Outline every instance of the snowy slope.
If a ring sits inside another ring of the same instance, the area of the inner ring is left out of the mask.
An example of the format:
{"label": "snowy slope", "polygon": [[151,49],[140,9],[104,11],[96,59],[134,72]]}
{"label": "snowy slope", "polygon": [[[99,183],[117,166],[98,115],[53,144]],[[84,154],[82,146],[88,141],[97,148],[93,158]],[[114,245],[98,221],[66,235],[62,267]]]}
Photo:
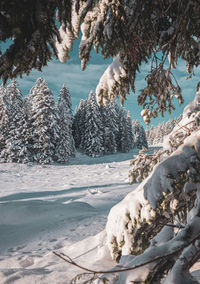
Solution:
{"label": "snowy slope", "polygon": [[129,163],[135,151],[131,153],[111,155],[94,159],[79,154],[71,160],[69,165],[44,165],[0,164],[0,283],[40,283],[70,283],[70,279],[80,271],[68,265],[53,255],[52,251],[61,249],[79,262],[87,266],[105,269],[114,266],[102,243],[107,215],[111,207],[124,198],[126,194],[133,190],[134,186],[129,186],[128,179]]}

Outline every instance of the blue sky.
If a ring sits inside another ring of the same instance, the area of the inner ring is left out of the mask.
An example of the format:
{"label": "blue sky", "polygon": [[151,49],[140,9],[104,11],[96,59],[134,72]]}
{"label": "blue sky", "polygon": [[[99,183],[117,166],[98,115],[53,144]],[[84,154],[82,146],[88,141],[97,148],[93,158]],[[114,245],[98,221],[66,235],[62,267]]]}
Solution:
{"label": "blue sky", "polygon": [[[108,59],[104,60],[103,56],[99,55],[92,51],[90,60],[85,71],[81,71],[81,67],[80,60],[78,56],[78,41],[76,41],[70,56],[71,58],[65,63],[61,63],[60,61],[55,59],[49,62],[48,66],[44,67],[42,72],[34,70],[31,72],[29,76],[24,75],[22,79],[17,79],[20,88],[24,95],[28,94],[29,90],[34,84],[38,77],[43,77],[47,82],[49,87],[57,98],[57,96],[63,83],[66,84],[70,92],[72,100],[73,110],[77,104],[78,105],[81,99],[87,98],[90,91],[91,90],[95,91],[99,79],[107,67],[112,61],[112,59]],[[195,94],[197,84],[200,80],[200,75],[199,68],[195,71],[195,75],[192,79],[188,80],[185,79],[187,75],[185,64],[186,63],[180,60],[174,73],[182,89],[184,100],[184,104],[180,106],[176,103],[176,110],[171,115],[171,117],[166,113],[164,119],[160,116],[151,122],[155,125],[172,117],[179,116],[182,112],[185,105],[192,100]],[[132,119],[137,119],[142,123],[144,123],[140,115],[142,108],[137,105],[137,95],[139,94],[139,90],[145,86],[145,78],[149,69],[149,65],[144,65],[141,67],[141,71],[136,78],[136,93],[128,95],[125,104],[125,108],[130,111]]]}

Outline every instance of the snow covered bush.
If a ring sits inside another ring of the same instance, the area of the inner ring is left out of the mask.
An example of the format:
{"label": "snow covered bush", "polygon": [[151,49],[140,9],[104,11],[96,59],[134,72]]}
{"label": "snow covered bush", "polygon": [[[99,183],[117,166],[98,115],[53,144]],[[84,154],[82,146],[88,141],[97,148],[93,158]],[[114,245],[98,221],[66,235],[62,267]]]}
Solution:
{"label": "snow covered bush", "polygon": [[[124,272],[119,275],[118,280],[112,283],[146,283],[198,283],[192,277],[189,271],[190,267],[200,258],[200,248],[199,244],[200,236],[200,177],[199,173],[200,169],[200,126],[199,122],[200,112],[200,90],[198,89],[195,99],[190,105],[186,107],[183,114],[183,118],[165,142],[164,149],[170,152],[170,156],[163,156],[161,161],[154,166],[151,173],[138,187],[138,188],[126,196],[125,199],[111,209],[106,227],[107,237],[106,241],[113,258],[121,263],[124,269],[129,266],[130,270]],[[173,148],[170,141],[178,133],[182,133],[179,143]],[[183,125],[190,125],[190,129]],[[134,266],[138,269],[131,270]]]}

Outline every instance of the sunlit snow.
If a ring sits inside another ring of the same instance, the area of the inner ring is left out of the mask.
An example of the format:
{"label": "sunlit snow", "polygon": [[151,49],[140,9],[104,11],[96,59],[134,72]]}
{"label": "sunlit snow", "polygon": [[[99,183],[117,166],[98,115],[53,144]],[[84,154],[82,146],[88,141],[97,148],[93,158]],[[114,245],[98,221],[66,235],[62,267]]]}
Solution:
{"label": "sunlit snow", "polygon": [[51,253],[60,250],[68,254],[80,264],[96,268],[106,269],[115,266],[103,245],[105,225],[107,221],[107,215],[111,207],[124,198],[135,186],[130,186],[128,181],[129,161],[138,150],[134,150],[130,153],[110,155],[94,159],[77,153],[76,158],[71,159],[69,165],[34,165],[12,164],[0,164],[0,279],[0,283],[14,283],[18,284],[33,283],[70,283],[71,278],[81,271],[70,266]]}

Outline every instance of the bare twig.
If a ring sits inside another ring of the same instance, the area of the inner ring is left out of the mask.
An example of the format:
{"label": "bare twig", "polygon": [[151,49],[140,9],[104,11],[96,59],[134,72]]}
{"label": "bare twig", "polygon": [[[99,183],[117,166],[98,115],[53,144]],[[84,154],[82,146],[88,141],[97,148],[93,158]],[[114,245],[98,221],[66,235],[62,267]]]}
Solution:
{"label": "bare twig", "polygon": [[157,222],[160,224],[164,226],[167,226],[176,228],[181,229],[185,228],[186,227],[180,224],[177,225],[168,223],[164,224],[160,222]]}
{"label": "bare twig", "polygon": [[146,265],[160,260],[164,258],[170,257],[176,254],[181,251],[188,246],[193,243],[198,239],[200,238],[200,234],[197,235],[197,236],[190,240],[190,241],[179,246],[178,247],[178,248],[173,251],[169,253],[164,254],[160,256],[158,256],[140,264],[134,266],[121,269],[111,270],[100,270],[98,271],[87,268],[80,265],[75,262],[68,256],[62,253],[60,254],[54,251],[53,252],[56,256],[60,258],[66,262],[79,268],[90,273],[95,274],[103,274],[118,273],[127,271],[134,270],[138,268],[142,267]]}

